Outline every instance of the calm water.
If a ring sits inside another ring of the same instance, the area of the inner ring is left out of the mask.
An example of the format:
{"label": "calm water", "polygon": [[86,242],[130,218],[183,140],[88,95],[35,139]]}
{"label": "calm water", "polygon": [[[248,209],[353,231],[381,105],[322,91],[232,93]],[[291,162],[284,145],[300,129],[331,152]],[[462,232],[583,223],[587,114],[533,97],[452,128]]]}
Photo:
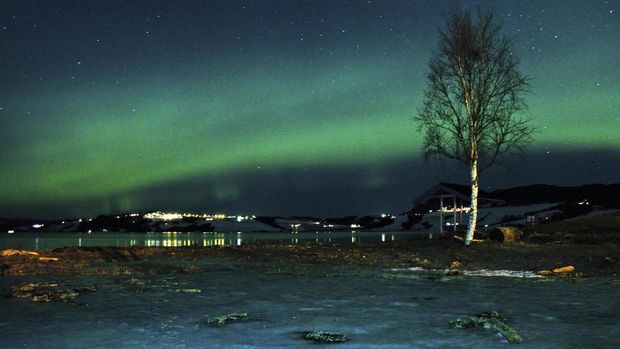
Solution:
{"label": "calm water", "polygon": [[437,237],[431,234],[415,232],[386,232],[366,231],[360,232],[342,231],[340,232],[311,232],[289,233],[256,232],[248,233],[236,232],[228,233],[215,233],[211,232],[199,233],[100,233],[76,233],[54,232],[41,233],[33,232],[28,233],[0,234],[0,249],[13,248],[47,250],[70,246],[116,246],[120,247],[139,246],[162,246],[171,247],[196,245],[201,246],[236,245],[261,241],[277,241],[295,244],[305,242],[360,242],[406,240]]}

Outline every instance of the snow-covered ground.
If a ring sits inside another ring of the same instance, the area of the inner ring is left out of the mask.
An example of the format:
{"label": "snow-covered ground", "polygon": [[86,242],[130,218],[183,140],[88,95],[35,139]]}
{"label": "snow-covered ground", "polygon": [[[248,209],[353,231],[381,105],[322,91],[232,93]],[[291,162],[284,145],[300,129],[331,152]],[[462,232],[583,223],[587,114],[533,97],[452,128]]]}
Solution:
{"label": "snow-covered ground", "polygon": [[[519,225],[524,225],[528,215],[535,216],[537,221],[542,221],[547,220],[555,214],[559,213],[559,211],[551,208],[558,206],[558,203],[544,203],[540,204],[517,206],[504,206],[480,208],[478,214],[478,225],[481,227],[491,227],[514,224]],[[414,226],[412,230],[438,230],[440,219],[440,213],[437,211],[424,214],[422,221]],[[452,227],[454,223],[454,216],[453,212],[443,212],[443,223],[445,227]],[[456,225],[467,225],[469,215],[464,212],[462,214],[457,211]]]}
{"label": "snow-covered ground", "polygon": [[252,220],[247,221],[240,222],[234,221],[214,221],[210,223],[214,226],[214,231],[223,232],[232,232],[236,231],[247,232],[278,232],[283,230],[279,229],[271,225],[265,224],[258,221]]}
{"label": "snow-covered ground", "polygon": [[[9,228],[18,232],[36,231],[57,232],[97,232],[118,231],[122,232],[143,231],[161,232],[165,231],[192,232],[300,232],[374,230],[385,231],[411,230],[416,231],[439,231],[440,221],[440,211],[433,211],[422,214],[422,220],[410,228],[408,214],[395,215],[387,214],[369,216],[347,217],[340,219],[328,219],[308,217],[270,217],[238,216],[218,217],[186,216],[160,218],[144,216],[136,219],[137,214],[104,217],[103,218],[60,221]],[[559,203],[543,203],[515,206],[480,207],[478,215],[478,227],[482,229],[505,225],[525,225],[533,221],[543,223],[563,214],[565,204]],[[451,230],[454,225],[461,226],[468,225],[468,212],[456,212],[456,221],[453,212],[447,211],[442,213],[444,229]],[[618,210],[605,209],[594,207],[591,211],[585,210],[583,215],[575,218],[611,213]]]}
{"label": "snow-covered ground", "polygon": [[380,228],[376,228],[376,230],[391,230],[389,231],[396,230],[403,230],[403,224],[407,222],[408,218],[406,214],[400,214],[402,215],[398,215],[394,218],[394,222],[390,224]]}

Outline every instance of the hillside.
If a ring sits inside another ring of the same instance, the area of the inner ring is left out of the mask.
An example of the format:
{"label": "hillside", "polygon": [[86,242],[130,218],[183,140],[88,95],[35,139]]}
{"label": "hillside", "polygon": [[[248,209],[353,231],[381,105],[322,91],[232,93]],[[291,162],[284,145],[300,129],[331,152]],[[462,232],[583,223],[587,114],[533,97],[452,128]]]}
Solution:
{"label": "hillside", "polygon": [[587,201],[591,204],[601,206],[608,208],[620,208],[620,183],[614,184],[592,184],[580,186],[560,186],[541,184],[509,188],[492,191],[490,194],[493,198],[504,200],[508,203],[515,205],[521,205],[539,203],[568,202],[574,202]]}
{"label": "hillside", "polygon": [[608,212],[608,213],[588,215],[524,228],[525,240],[532,242],[553,242],[576,243],[593,243],[620,242],[620,211]]}
{"label": "hillside", "polygon": [[[195,232],[216,231],[220,232],[235,231],[253,232],[355,230],[377,229],[382,230],[396,230],[439,231],[440,220],[437,201],[425,204],[424,209],[410,211],[406,214],[397,215],[387,214],[324,218],[301,216],[284,217],[278,216],[227,216],[215,217],[210,215],[186,213],[166,214],[160,211],[142,214],[101,215],[91,218],[51,221],[16,219],[0,220],[0,231],[16,232],[33,231],[62,232],[108,232]],[[533,220],[538,225],[557,229],[561,228],[550,224],[580,217],[590,217],[616,209],[620,209],[620,184],[596,184],[568,187],[540,184],[496,190],[483,195],[495,199],[504,200],[503,205],[484,205],[480,207],[478,219],[479,229],[485,229],[503,225],[525,226],[528,219]],[[456,221],[450,208],[443,213],[444,230],[455,230],[454,223],[457,223],[456,230],[462,230],[467,223],[466,214],[458,213]],[[601,220],[585,224],[602,230],[615,226],[613,222]],[[467,191],[467,186],[450,185],[460,190]]]}

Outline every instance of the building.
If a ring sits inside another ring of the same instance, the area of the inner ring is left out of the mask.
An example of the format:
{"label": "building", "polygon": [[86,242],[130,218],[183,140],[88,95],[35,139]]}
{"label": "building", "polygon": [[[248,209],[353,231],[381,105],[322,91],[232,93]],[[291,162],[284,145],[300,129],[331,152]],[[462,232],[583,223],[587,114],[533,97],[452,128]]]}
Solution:
{"label": "building", "polygon": [[[471,187],[467,185],[440,182],[414,199],[412,203],[412,208],[409,212],[409,216],[420,216],[428,213],[439,212],[439,220],[440,232],[443,232],[444,225],[450,225],[454,230],[468,219],[463,216],[468,214],[471,200]],[[493,198],[491,195],[483,190],[479,190],[478,197],[478,203],[479,207],[484,207],[504,205],[506,201]],[[444,223],[444,214],[451,215],[452,222],[447,221]]]}

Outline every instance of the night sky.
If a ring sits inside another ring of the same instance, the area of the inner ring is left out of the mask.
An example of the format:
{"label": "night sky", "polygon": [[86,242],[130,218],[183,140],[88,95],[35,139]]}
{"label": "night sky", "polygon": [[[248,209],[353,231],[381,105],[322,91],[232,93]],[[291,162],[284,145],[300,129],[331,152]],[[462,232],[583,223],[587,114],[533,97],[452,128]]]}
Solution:
{"label": "night sky", "polygon": [[[421,136],[413,119],[422,102],[429,59],[438,42],[438,28],[455,1],[104,1],[5,1],[0,3],[0,217],[69,217],[152,209],[239,214],[300,214],[329,216],[389,212],[398,213],[407,210],[413,198],[440,180],[466,182],[467,171],[450,162],[423,162],[420,151]],[[527,114],[538,128],[535,141],[523,154],[505,159],[505,164],[482,174],[481,185],[485,189],[540,183],[567,185],[620,182],[620,1],[523,1],[460,1],[458,7],[493,9],[511,38],[523,72],[533,78]]]}

